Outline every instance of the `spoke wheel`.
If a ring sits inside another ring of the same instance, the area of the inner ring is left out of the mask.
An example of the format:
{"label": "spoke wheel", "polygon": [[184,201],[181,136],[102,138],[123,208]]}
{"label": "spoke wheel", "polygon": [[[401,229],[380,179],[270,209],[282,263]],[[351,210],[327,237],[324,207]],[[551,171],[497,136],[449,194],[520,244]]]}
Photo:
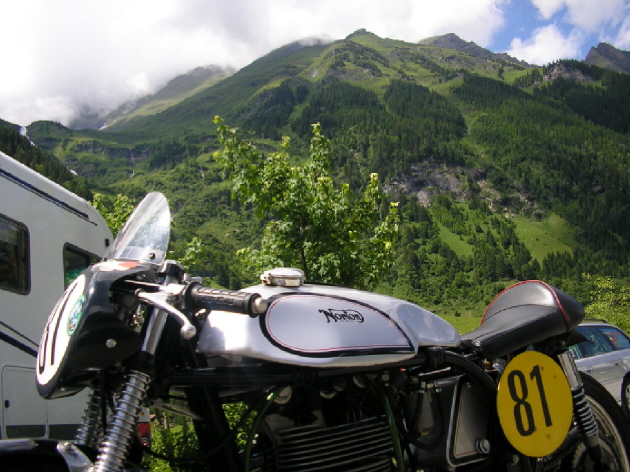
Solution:
{"label": "spoke wheel", "polygon": [[630,428],[621,409],[609,392],[592,378],[582,374],[586,395],[599,429],[599,434],[605,465],[603,469],[598,465],[594,463],[585,445],[580,443],[572,455],[568,470],[583,472],[614,471],[625,472],[630,472],[630,462],[626,451],[630,450]]}
{"label": "spoke wheel", "polygon": [[622,406],[624,410],[624,413],[630,417],[630,376],[626,376],[623,381],[622,386]]}

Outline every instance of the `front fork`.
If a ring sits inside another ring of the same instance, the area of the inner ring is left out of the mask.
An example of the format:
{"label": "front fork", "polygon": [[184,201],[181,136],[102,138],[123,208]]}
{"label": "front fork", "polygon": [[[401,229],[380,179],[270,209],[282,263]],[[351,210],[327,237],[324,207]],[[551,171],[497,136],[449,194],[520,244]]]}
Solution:
{"label": "front fork", "polygon": [[128,374],[122,391],[119,395],[113,419],[109,424],[99,450],[99,454],[93,470],[95,472],[119,472],[125,463],[127,454],[133,438],[141,407],[143,401],[151,379],[149,375],[139,370],[131,370]]}
{"label": "front fork", "polygon": [[113,417],[107,428],[103,439],[100,443],[99,452],[97,459],[94,465],[93,472],[120,472],[125,464],[128,451],[134,436],[141,408],[151,381],[153,372],[153,358],[163,331],[168,315],[164,310],[154,309],[148,325],[142,347],[133,360],[124,382],[115,407]]}
{"label": "front fork", "polygon": [[102,390],[100,385],[96,385],[90,395],[81,424],[75,436],[75,443],[80,446],[85,446],[91,449],[97,449],[98,445],[102,439],[103,435],[103,423],[102,419],[103,411],[103,403]]}
{"label": "front fork", "polygon": [[[121,471],[126,461],[127,454],[133,438],[141,407],[152,377],[145,371],[151,371],[152,364],[144,353],[138,353],[136,360],[137,368],[129,371],[118,399],[113,417],[106,431],[103,435],[102,418],[103,412],[102,403],[104,399],[98,386],[94,388],[84,414],[83,421],[75,437],[75,443],[80,446],[85,446],[95,450],[98,446],[99,454],[91,472],[117,472]],[[67,447],[67,443],[62,446]],[[145,362],[140,361],[144,358]]]}
{"label": "front fork", "polygon": [[574,414],[574,418],[579,432],[591,458],[597,464],[603,464],[603,453],[598,433],[599,429],[587,399],[582,381],[572,355],[568,350],[558,356],[559,363],[564,372],[570,386],[573,400]]}
{"label": "front fork", "polygon": [[[138,298],[147,302],[155,307],[149,320],[142,347],[133,360],[117,400],[112,420],[108,425],[103,438],[99,443],[99,454],[91,472],[120,472],[125,464],[128,452],[135,433],[135,429],[146,394],[153,376],[153,360],[167,320],[169,315],[173,316],[179,320],[182,325],[181,334],[185,339],[190,339],[197,332],[185,316],[172,307],[166,300],[164,296],[152,293],[139,293]],[[93,414],[96,402],[94,398],[86,411],[86,423],[90,423],[84,430],[80,429],[77,435],[77,439],[82,442],[92,440],[97,422],[93,419],[99,416]],[[163,284],[178,282],[182,274],[181,266],[171,261],[166,261],[160,271],[164,276]]]}

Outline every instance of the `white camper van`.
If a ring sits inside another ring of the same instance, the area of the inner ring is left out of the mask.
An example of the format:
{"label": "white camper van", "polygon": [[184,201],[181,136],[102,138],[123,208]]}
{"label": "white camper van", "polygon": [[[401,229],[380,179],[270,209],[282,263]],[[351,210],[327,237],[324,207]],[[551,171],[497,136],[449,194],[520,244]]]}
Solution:
{"label": "white camper van", "polygon": [[26,437],[39,438],[72,439],[80,422],[86,400],[84,392],[77,396],[49,402],[39,396],[36,385],[35,368],[37,348],[49,314],[67,285],[92,262],[101,258],[113,237],[103,218],[88,202],[4,154],[0,152],[0,423],[0,439],[22,438]]}

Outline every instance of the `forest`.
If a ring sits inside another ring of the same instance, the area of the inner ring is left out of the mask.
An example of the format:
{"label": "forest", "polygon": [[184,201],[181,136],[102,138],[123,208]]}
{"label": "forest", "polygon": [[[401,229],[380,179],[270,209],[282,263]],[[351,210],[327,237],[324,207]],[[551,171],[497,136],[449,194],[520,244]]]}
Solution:
{"label": "forest", "polygon": [[9,126],[3,126],[4,122],[0,121],[0,150],[20,162],[68,189],[69,190],[88,200],[92,200],[93,194],[86,179],[72,174],[67,167],[47,152],[29,142],[27,138],[23,137],[15,127]]}

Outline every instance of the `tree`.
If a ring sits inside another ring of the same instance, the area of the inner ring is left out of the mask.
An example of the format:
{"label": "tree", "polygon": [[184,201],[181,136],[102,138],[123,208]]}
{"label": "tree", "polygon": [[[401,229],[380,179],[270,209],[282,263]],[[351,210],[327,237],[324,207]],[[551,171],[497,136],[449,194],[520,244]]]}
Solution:
{"label": "tree", "polygon": [[591,318],[596,318],[603,319],[618,326],[626,332],[630,332],[630,286],[627,280],[616,280],[609,276],[605,276],[584,274],[585,282],[592,286],[590,297],[590,301],[585,308],[586,315]]}
{"label": "tree", "polygon": [[114,236],[119,232],[135,208],[135,205],[131,198],[122,194],[118,194],[114,197],[110,197],[103,194],[96,193],[94,197],[92,204],[103,217],[108,225]]}
{"label": "tree", "polygon": [[252,144],[244,141],[237,135],[237,129],[228,127],[216,116],[219,142],[224,146],[223,152],[215,152],[215,159],[232,184],[233,197],[253,205],[259,218],[269,218],[259,249],[248,247],[239,252],[243,260],[251,269],[260,271],[279,266],[300,267],[308,280],[341,284],[365,289],[374,288],[394,259],[394,244],[398,230],[398,216],[397,203],[391,203],[382,220],[379,211],[383,196],[378,189],[378,175],[373,173],[362,194],[357,197],[348,184],[337,185],[333,180],[329,163],[330,141],[321,134],[320,124],[313,125],[309,157],[300,165],[290,166],[288,152],[289,138],[283,137],[280,151],[265,155]]}

